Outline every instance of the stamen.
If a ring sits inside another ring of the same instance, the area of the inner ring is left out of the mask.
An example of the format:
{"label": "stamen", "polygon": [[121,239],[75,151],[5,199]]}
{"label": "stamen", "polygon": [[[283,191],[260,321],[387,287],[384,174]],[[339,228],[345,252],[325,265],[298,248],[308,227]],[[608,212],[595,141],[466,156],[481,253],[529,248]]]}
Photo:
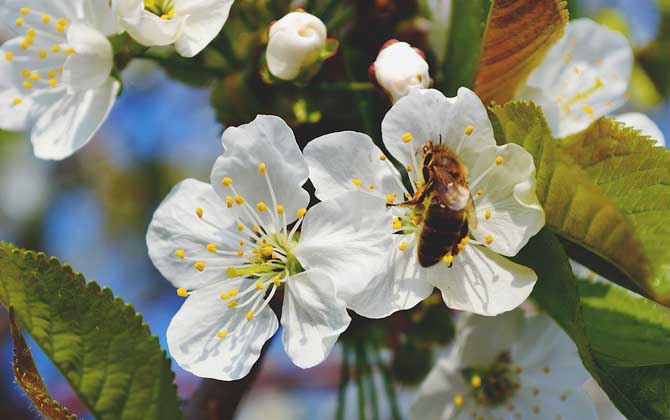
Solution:
{"label": "stamen", "polygon": [[211,253],[216,253],[217,249],[216,245],[212,243],[209,243],[206,248]]}
{"label": "stamen", "polygon": [[181,259],[184,259],[186,254],[185,255],[185,251],[183,249],[179,249],[175,251],[175,255]]}
{"label": "stamen", "polygon": [[194,264],[194,268],[200,272],[204,271],[206,266],[204,262],[202,261],[198,261]]}
{"label": "stamen", "polygon": [[297,212],[297,216],[299,219],[304,217],[307,211],[307,209],[305,208],[300,208]]}
{"label": "stamen", "polygon": [[362,180],[357,178],[353,179],[352,180],[352,184],[356,186],[357,186],[357,187],[362,185]]}
{"label": "stamen", "polygon": [[487,245],[491,245],[492,244],[494,240],[492,235],[487,235],[485,238],[485,242]]}
{"label": "stamen", "polygon": [[498,166],[503,164],[504,162],[504,158],[502,156],[498,156],[495,162],[497,166],[498,164]]}
{"label": "stamen", "polygon": [[221,182],[223,186],[228,187],[229,187],[234,184],[232,178],[228,177],[224,177]]}
{"label": "stamen", "polygon": [[196,208],[195,212],[196,212],[197,217],[201,219],[203,218],[204,212],[202,208]]}
{"label": "stamen", "polygon": [[473,133],[474,129],[475,128],[471,125],[469,125],[465,128],[464,133],[465,135],[469,136]]}
{"label": "stamen", "polygon": [[410,143],[413,139],[412,134],[408,132],[407,132],[403,134],[401,138],[404,143]]}
{"label": "stamen", "polygon": [[375,184],[373,183],[371,183],[368,188],[371,190],[375,190],[376,188]]}
{"label": "stamen", "polygon": [[453,401],[454,405],[458,408],[462,407],[464,400],[463,402],[463,397],[459,394],[458,394],[454,396]]}
{"label": "stamen", "polygon": [[6,52],[5,55],[6,60],[8,61],[12,61],[14,56],[12,52]]}
{"label": "stamen", "polygon": [[400,218],[398,217],[394,217],[392,226],[394,230],[397,230],[401,228],[402,226],[402,222]]}
{"label": "stamen", "polygon": [[276,208],[278,214],[280,215],[284,214],[285,210],[283,205],[278,205]]}
{"label": "stamen", "polygon": [[412,172],[413,170],[413,169],[412,165],[408,165],[407,164],[406,169],[408,172]]}
{"label": "stamen", "polygon": [[235,300],[228,302],[227,307],[228,308],[234,308],[238,306],[238,302]]}
{"label": "stamen", "polygon": [[479,388],[481,385],[481,378],[479,375],[475,375],[471,377],[470,383],[473,388]]}
{"label": "stamen", "polygon": [[228,332],[227,330],[223,330],[217,333],[217,337],[223,339],[227,337],[228,336]]}
{"label": "stamen", "polygon": [[489,209],[488,208],[485,212],[485,219],[488,220],[491,218],[492,214],[491,210]]}
{"label": "stamen", "polygon": [[582,107],[582,111],[587,114],[587,115],[592,116],[594,112],[592,107],[586,104],[585,103]]}
{"label": "stamen", "polygon": [[261,174],[266,174],[267,172],[266,164],[265,163],[261,163],[258,167],[258,172]]}
{"label": "stamen", "polygon": [[249,310],[247,313],[246,317],[247,321],[250,321],[254,316],[254,312],[253,310]]}
{"label": "stamen", "polygon": [[385,155],[383,154],[381,154],[379,158],[381,161],[385,161],[387,159]]}
{"label": "stamen", "polygon": [[186,289],[184,288],[178,288],[177,291],[177,295],[180,297],[184,297],[184,298],[188,296],[188,293]]}
{"label": "stamen", "polygon": [[408,246],[407,242],[404,241],[400,243],[399,248],[400,251],[404,251],[406,250]]}
{"label": "stamen", "polygon": [[442,258],[442,262],[448,265],[453,263],[454,258],[451,254],[447,254]]}
{"label": "stamen", "polygon": [[232,208],[233,204],[233,197],[231,196],[226,196],[226,207],[228,208]]}
{"label": "stamen", "polygon": [[258,211],[262,212],[266,212],[268,209],[267,205],[263,202],[262,201],[258,203],[257,203],[256,207]]}

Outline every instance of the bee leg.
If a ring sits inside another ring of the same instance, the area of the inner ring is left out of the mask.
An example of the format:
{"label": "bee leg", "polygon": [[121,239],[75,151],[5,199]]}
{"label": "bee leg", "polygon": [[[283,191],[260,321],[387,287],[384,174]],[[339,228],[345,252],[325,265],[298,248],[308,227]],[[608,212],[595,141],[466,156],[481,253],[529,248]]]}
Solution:
{"label": "bee leg", "polygon": [[389,207],[413,207],[422,202],[428,193],[429,194],[431,192],[433,184],[430,180],[424,187],[415,192],[415,193],[411,200],[409,200],[395,204],[396,203],[387,203],[386,206]]}

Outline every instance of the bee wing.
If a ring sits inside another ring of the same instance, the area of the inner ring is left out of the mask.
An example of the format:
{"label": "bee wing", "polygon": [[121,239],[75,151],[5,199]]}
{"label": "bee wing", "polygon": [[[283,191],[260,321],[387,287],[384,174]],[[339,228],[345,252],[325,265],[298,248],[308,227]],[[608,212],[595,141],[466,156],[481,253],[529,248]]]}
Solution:
{"label": "bee wing", "polygon": [[467,217],[468,225],[470,229],[476,229],[478,225],[478,221],[477,218],[475,205],[473,200],[472,195],[470,195],[466,206],[465,211]]}

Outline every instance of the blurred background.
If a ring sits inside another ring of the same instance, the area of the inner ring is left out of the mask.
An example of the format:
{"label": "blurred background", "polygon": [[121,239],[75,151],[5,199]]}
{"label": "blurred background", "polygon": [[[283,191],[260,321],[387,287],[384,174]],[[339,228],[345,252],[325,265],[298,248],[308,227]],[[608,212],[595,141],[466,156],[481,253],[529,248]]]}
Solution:
{"label": "blurred background", "polygon": [[[34,159],[28,139],[18,133],[0,133],[0,238],[26,248],[41,250],[71,265],[135,306],[166,349],[165,333],[170,320],[182,302],[168,282],[163,279],[148,259],[144,236],[153,211],[174,184],[187,177],[208,181],[212,164],[222,151],[220,136],[223,128],[210,104],[209,89],[192,87],[173,80],[150,62],[136,60],[123,72],[124,90],[103,128],[92,142],[73,157],[62,162],[50,163]],[[637,60],[627,109],[645,112],[661,127],[666,139],[670,138],[670,110],[667,81],[670,70],[670,2],[651,0],[583,0],[570,3],[572,17],[588,16],[625,33],[636,50]],[[305,372],[293,366],[276,339],[271,344],[257,381],[241,407],[239,419],[313,419],[315,413],[324,418],[334,418],[339,380],[339,350],[335,351],[326,363]],[[0,419],[28,419],[36,417],[23,393],[14,382],[11,368],[11,341],[8,336],[7,313],[0,312]],[[31,342],[38,366],[54,398],[85,418],[86,411],[60,374]],[[199,379],[174,365],[180,395],[187,400],[198,385]],[[400,389],[400,403],[408,401],[413,389]],[[0,40],[7,38],[8,32],[0,29]]]}

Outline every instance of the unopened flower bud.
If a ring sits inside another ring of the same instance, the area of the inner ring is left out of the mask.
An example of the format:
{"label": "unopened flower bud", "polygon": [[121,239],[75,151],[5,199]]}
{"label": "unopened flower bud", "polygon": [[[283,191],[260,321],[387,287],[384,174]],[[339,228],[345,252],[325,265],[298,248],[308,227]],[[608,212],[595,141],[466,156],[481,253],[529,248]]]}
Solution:
{"label": "unopened flower bud", "polygon": [[296,11],[288,14],[273,24],[269,32],[269,40],[266,53],[266,58],[269,71],[274,77],[284,80],[294,80],[311,67],[320,65],[323,60],[323,54],[327,48],[327,29],[323,22],[315,16],[303,11]]}
{"label": "unopened flower bud", "polygon": [[370,75],[383,89],[394,103],[399,99],[407,95],[413,89],[425,89],[429,87],[431,82],[429,74],[429,67],[422,52],[405,42],[399,42],[396,40],[392,40],[384,44],[378,55],[376,60],[370,68]]}

